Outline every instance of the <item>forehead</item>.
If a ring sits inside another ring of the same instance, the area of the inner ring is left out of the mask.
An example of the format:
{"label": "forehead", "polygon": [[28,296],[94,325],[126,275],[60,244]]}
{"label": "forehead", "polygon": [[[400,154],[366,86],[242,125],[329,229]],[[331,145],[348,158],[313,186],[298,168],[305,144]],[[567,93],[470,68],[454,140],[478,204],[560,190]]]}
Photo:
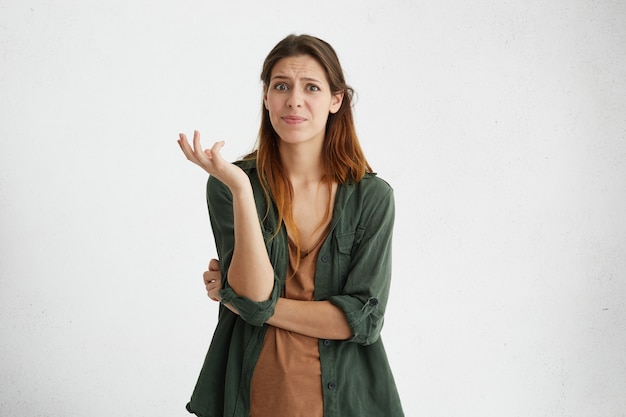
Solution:
{"label": "forehead", "polygon": [[294,79],[307,78],[313,78],[325,82],[327,81],[326,72],[320,63],[314,58],[309,55],[299,55],[280,59],[273,67],[271,73],[271,78],[278,77],[285,77]]}

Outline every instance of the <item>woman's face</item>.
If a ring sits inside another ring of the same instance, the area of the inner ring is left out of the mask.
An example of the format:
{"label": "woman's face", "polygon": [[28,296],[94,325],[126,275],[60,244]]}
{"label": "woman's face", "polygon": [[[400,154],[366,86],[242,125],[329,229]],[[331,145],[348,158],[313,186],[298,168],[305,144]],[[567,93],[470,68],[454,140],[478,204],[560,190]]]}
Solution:
{"label": "woman's face", "polygon": [[335,113],[339,110],[343,97],[343,93],[332,94],[324,69],[315,59],[308,55],[301,55],[281,59],[274,66],[271,73],[270,82],[266,89],[264,97],[264,104],[269,113],[270,120],[274,129],[283,142],[293,144],[312,142],[322,144],[324,139],[326,124],[330,113]]}

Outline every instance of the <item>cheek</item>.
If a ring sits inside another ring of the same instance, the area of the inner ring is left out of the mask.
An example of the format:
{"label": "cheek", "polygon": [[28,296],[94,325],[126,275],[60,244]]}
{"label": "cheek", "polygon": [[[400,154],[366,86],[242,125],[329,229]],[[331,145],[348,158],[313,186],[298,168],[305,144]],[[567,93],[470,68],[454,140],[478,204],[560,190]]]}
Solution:
{"label": "cheek", "polygon": [[327,118],[330,113],[331,106],[329,102],[324,101],[319,103],[315,106],[315,110],[319,117]]}
{"label": "cheek", "polygon": [[270,124],[275,128],[276,124],[278,121],[280,117],[280,113],[277,101],[276,100],[268,99],[265,103],[265,107],[268,113]]}
{"label": "cheek", "polygon": [[269,96],[265,101],[265,105],[266,109],[270,112],[270,114],[275,112],[279,108],[280,104],[278,100],[274,97]]}

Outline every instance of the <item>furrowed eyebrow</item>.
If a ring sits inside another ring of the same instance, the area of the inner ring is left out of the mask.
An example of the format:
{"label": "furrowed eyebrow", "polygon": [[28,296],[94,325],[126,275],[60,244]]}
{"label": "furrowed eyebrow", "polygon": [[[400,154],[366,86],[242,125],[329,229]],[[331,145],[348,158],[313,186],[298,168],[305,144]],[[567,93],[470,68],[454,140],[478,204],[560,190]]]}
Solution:
{"label": "furrowed eyebrow", "polygon": [[[273,77],[272,76],[271,80],[291,80],[291,78],[287,76],[281,75],[277,75]],[[304,77],[300,79],[306,81],[310,82],[321,83],[321,81],[317,79],[308,77]]]}

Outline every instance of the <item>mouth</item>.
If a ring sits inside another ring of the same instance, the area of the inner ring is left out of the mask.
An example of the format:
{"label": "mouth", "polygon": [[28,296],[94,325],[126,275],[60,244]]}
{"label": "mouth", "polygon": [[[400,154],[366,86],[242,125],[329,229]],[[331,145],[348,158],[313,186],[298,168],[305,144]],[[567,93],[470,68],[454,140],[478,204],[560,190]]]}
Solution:
{"label": "mouth", "polygon": [[302,117],[298,116],[286,116],[282,117],[282,119],[284,122],[290,125],[296,125],[306,121],[306,119]]}

